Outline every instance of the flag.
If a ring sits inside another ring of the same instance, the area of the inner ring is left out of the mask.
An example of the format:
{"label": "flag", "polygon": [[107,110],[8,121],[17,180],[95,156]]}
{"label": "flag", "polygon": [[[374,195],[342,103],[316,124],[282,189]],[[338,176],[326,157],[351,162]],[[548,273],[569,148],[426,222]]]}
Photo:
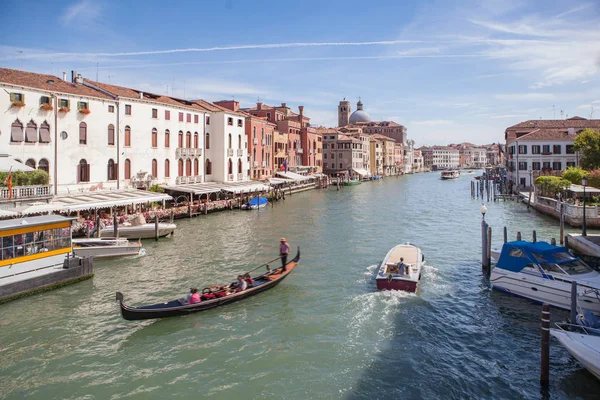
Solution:
{"label": "flag", "polygon": [[284,160],[282,166],[284,167],[284,171],[287,173],[288,171],[287,160]]}
{"label": "flag", "polygon": [[4,182],[8,189],[9,200],[12,200],[12,173],[13,172],[9,171],[8,175]]}

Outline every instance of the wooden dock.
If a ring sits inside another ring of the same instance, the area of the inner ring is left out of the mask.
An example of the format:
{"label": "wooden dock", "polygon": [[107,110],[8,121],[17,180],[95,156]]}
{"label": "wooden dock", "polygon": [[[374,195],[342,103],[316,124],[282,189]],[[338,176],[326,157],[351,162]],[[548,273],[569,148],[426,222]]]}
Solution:
{"label": "wooden dock", "polygon": [[589,234],[586,236],[582,236],[581,234],[569,233],[568,235],[567,246],[579,252],[588,256],[596,257],[600,257],[600,235],[596,234]]}

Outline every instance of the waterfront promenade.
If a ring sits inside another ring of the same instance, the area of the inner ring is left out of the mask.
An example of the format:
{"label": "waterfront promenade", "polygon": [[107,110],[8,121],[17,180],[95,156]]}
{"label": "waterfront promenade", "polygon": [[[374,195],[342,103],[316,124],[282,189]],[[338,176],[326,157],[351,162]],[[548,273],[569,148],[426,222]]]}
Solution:
{"label": "waterfront promenade", "polygon": [[[293,195],[269,208],[254,212],[225,211],[200,218],[179,220],[176,235],[158,242],[146,241],[147,257],[96,264],[94,280],[4,305],[0,331],[2,357],[0,395],[10,398],[156,398],[183,397],[291,399],[308,398],[387,398],[501,399],[539,398],[539,306],[501,293],[492,293],[480,269],[480,200],[469,198],[468,174],[453,181],[441,181],[437,173],[427,173],[387,179],[342,189],[313,190]],[[150,303],[185,294],[188,288],[235,278],[236,274],[277,255],[279,237],[285,236],[292,247],[302,247],[302,264],[281,286],[247,301],[205,313],[164,320],[134,323],[121,320],[113,293],[120,289],[132,304]],[[426,261],[420,294],[375,292],[374,268],[393,245],[409,240],[423,250]],[[493,247],[502,245],[501,228],[507,225],[511,238],[520,230],[526,239],[535,228],[539,241],[559,236],[557,222],[516,202],[489,202],[486,219],[494,229]],[[598,381],[574,362],[565,350],[552,343],[550,398],[592,398],[600,389]],[[553,311],[553,320],[567,316]]]}

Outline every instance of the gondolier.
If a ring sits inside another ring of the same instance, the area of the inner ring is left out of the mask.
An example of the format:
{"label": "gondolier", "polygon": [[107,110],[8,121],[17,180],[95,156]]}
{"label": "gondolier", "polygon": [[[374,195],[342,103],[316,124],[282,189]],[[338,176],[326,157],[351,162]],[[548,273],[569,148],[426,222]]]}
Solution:
{"label": "gondolier", "polygon": [[282,273],[286,271],[287,257],[290,251],[290,247],[285,238],[281,238],[280,241],[280,255],[282,263]]}

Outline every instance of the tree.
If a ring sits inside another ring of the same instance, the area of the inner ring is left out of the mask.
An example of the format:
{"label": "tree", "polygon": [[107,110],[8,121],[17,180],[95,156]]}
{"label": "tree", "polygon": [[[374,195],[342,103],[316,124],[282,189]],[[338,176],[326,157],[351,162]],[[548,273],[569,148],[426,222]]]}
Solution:
{"label": "tree", "polygon": [[595,169],[597,170],[590,171],[588,177],[588,186],[596,188],[600,188],[600,169]]}
{"label": "tree", "polygon": [[571,186],[571,182],[567,180],[560,177],[552,176],[541,176],[535,179],[535,183],[540,186],[541,191],[541,195],[545,197],[550,197],[554,198],[559,192],[563,192]]}
{"label": "tree", "polygon": [[587,129],[578,134],[574,141],[574,150],[581,152],[581,158],[580,163],[583,168],[589,170],[600,168],[600,131],[596,131],[591,129]]}
{"label": "tree", "polygon": [[562,172],[562,178],[567,180],[571,182],[573,184],[577,184],[577,185],[581,184],[581,180],[583,177],[588,175],[588,172],[584,170],[580,167],[568,167],[568,169]]}

